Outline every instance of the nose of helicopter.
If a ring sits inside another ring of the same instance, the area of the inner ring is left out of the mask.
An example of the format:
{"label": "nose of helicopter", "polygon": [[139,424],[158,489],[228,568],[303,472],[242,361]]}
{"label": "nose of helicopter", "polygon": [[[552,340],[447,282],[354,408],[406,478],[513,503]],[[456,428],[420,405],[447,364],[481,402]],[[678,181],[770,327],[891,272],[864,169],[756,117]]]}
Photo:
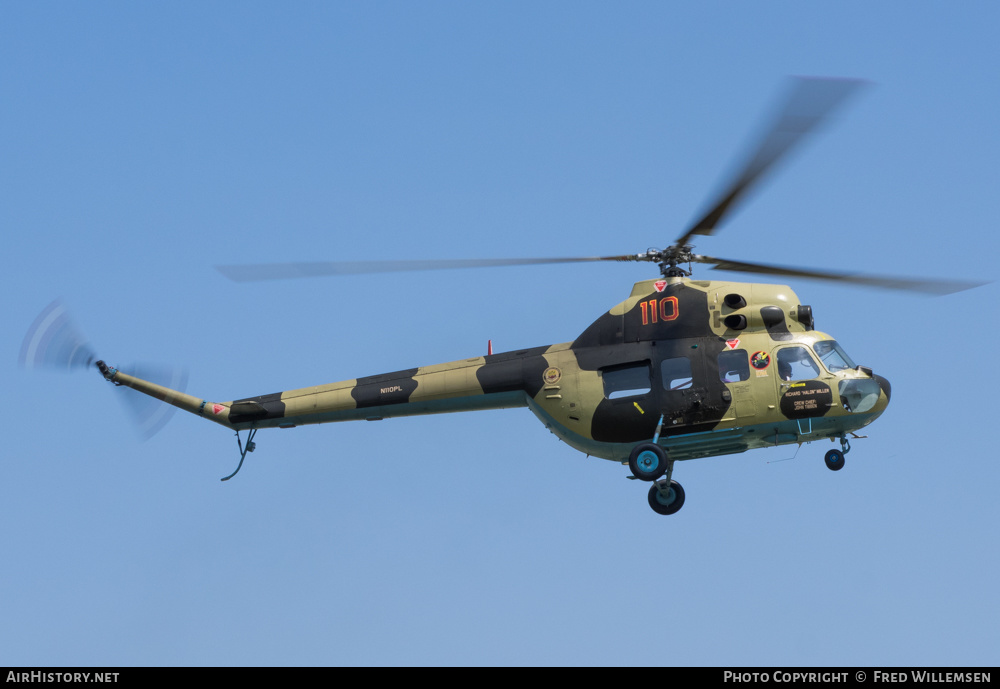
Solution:
{"label": "nose of helicopter", "polygon": [[878,383],[880,388],[885,395],[886,399],[886,404],[890,401],[891,397],[891,386],[888,380],[883,377],[878,375],[874,375],[874,377]]}
{"label": "nose of helicopter", "polygon": [[891,385],[887,379],[879,375],[873,375],[874,380],[878,383],[879,388],[882,393],[879,397],[875,407],[873,410],[877,415],[881,415],[887,408],[891,398]]}

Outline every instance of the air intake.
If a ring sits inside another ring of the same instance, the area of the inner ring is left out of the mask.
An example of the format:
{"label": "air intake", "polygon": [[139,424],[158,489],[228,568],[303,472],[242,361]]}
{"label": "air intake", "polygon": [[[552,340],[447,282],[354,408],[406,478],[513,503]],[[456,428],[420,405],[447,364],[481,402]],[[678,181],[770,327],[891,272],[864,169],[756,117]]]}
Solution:
{"label": "air intake", "polygon": [[741,295],[733,293],[725,296],[723,301],[726,306],[732,309],[737,309],[745,307],[747,304],[746,300]]}

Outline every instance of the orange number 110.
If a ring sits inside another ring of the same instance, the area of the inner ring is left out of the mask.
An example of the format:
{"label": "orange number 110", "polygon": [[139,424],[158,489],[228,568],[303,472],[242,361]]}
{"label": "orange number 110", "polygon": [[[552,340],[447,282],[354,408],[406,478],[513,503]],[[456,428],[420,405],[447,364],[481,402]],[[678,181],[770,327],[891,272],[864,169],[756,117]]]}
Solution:
{"label": "orange number 110", "polygon": [[644,325],[661,321],[673,321],[679,316],[678,299],[675,295],[658,299],[653,298],[639,304],[641,313],[642,323]]}

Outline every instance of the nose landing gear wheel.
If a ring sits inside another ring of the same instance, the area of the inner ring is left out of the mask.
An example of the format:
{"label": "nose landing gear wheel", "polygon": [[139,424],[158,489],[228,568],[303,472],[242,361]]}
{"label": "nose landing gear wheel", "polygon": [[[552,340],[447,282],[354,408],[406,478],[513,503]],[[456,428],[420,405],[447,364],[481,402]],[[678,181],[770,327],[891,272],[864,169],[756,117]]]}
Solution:
{"label": "nose landing gear wheel", "polygon": [[827,468],[833,471],[838,471],[844,467],[845,463],[844,453],[840,450],[832,449],[827,452],[824,458]]}
{"label": "nose landing gear wheel", "polygon": [[668,487],[666,481],[658,483],[654,483],[651,487],[648,494],[648,501],[651,508],[660,515],[670,515],[675,513],[680,510],[684,503],[685,499],[685,494],[683,488],[678,482],[671,480]]}
{"label": "nose landing gear wheel", "polygon": [[633,448],[629,458],[629,467],[634,477],[644,481],[656,481],[666,472],[668,465],[666,454],[660,446],[654,443],[643,443]]}

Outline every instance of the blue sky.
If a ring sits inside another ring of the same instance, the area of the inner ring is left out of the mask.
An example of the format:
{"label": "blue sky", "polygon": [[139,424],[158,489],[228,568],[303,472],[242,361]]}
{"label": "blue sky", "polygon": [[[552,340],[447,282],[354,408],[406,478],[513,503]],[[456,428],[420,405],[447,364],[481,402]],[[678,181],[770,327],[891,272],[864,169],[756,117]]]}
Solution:
{"label": "blue sky", "polygon": [[93,373],[66,375],[17,367],[20,340],[37,313],[61,296],[99,355],[113,363],[152,361],[186,366],[191,394],[224,400],[481,355],[492,338],[497,351],[569,341],[652,272],[643,265],[579,265],[403,274],[243,285],[225,281],[213,265],[273,261],[605,255],[666,246],[696,217],[759,130],[787,75],[856,76],[872,83],[697,249],[707,255],[831,269],[996,280],[1000,140],[996,3],[590,3],[69,3],[4,3],[0,13],[0,211],[3,220],[2,459],[0,470],[0,662],[11,665],[651,664],[660,665],[997,665],[1000,605],[995,579],[998,464],[993,446],[997,283],[941,299],[790,281],[823,330],[893,384],[893,402],[835,474],[824,468],[820,443],[682,463],[675,469],[688,501],[677,516],[658,517],[621,466],[581,455],[556,440],[526,409],[265,431],[236,480],[220,483],[238,462],[235,438],[226,430],[180,413],[152,440],[140,442],[113,388]]}

